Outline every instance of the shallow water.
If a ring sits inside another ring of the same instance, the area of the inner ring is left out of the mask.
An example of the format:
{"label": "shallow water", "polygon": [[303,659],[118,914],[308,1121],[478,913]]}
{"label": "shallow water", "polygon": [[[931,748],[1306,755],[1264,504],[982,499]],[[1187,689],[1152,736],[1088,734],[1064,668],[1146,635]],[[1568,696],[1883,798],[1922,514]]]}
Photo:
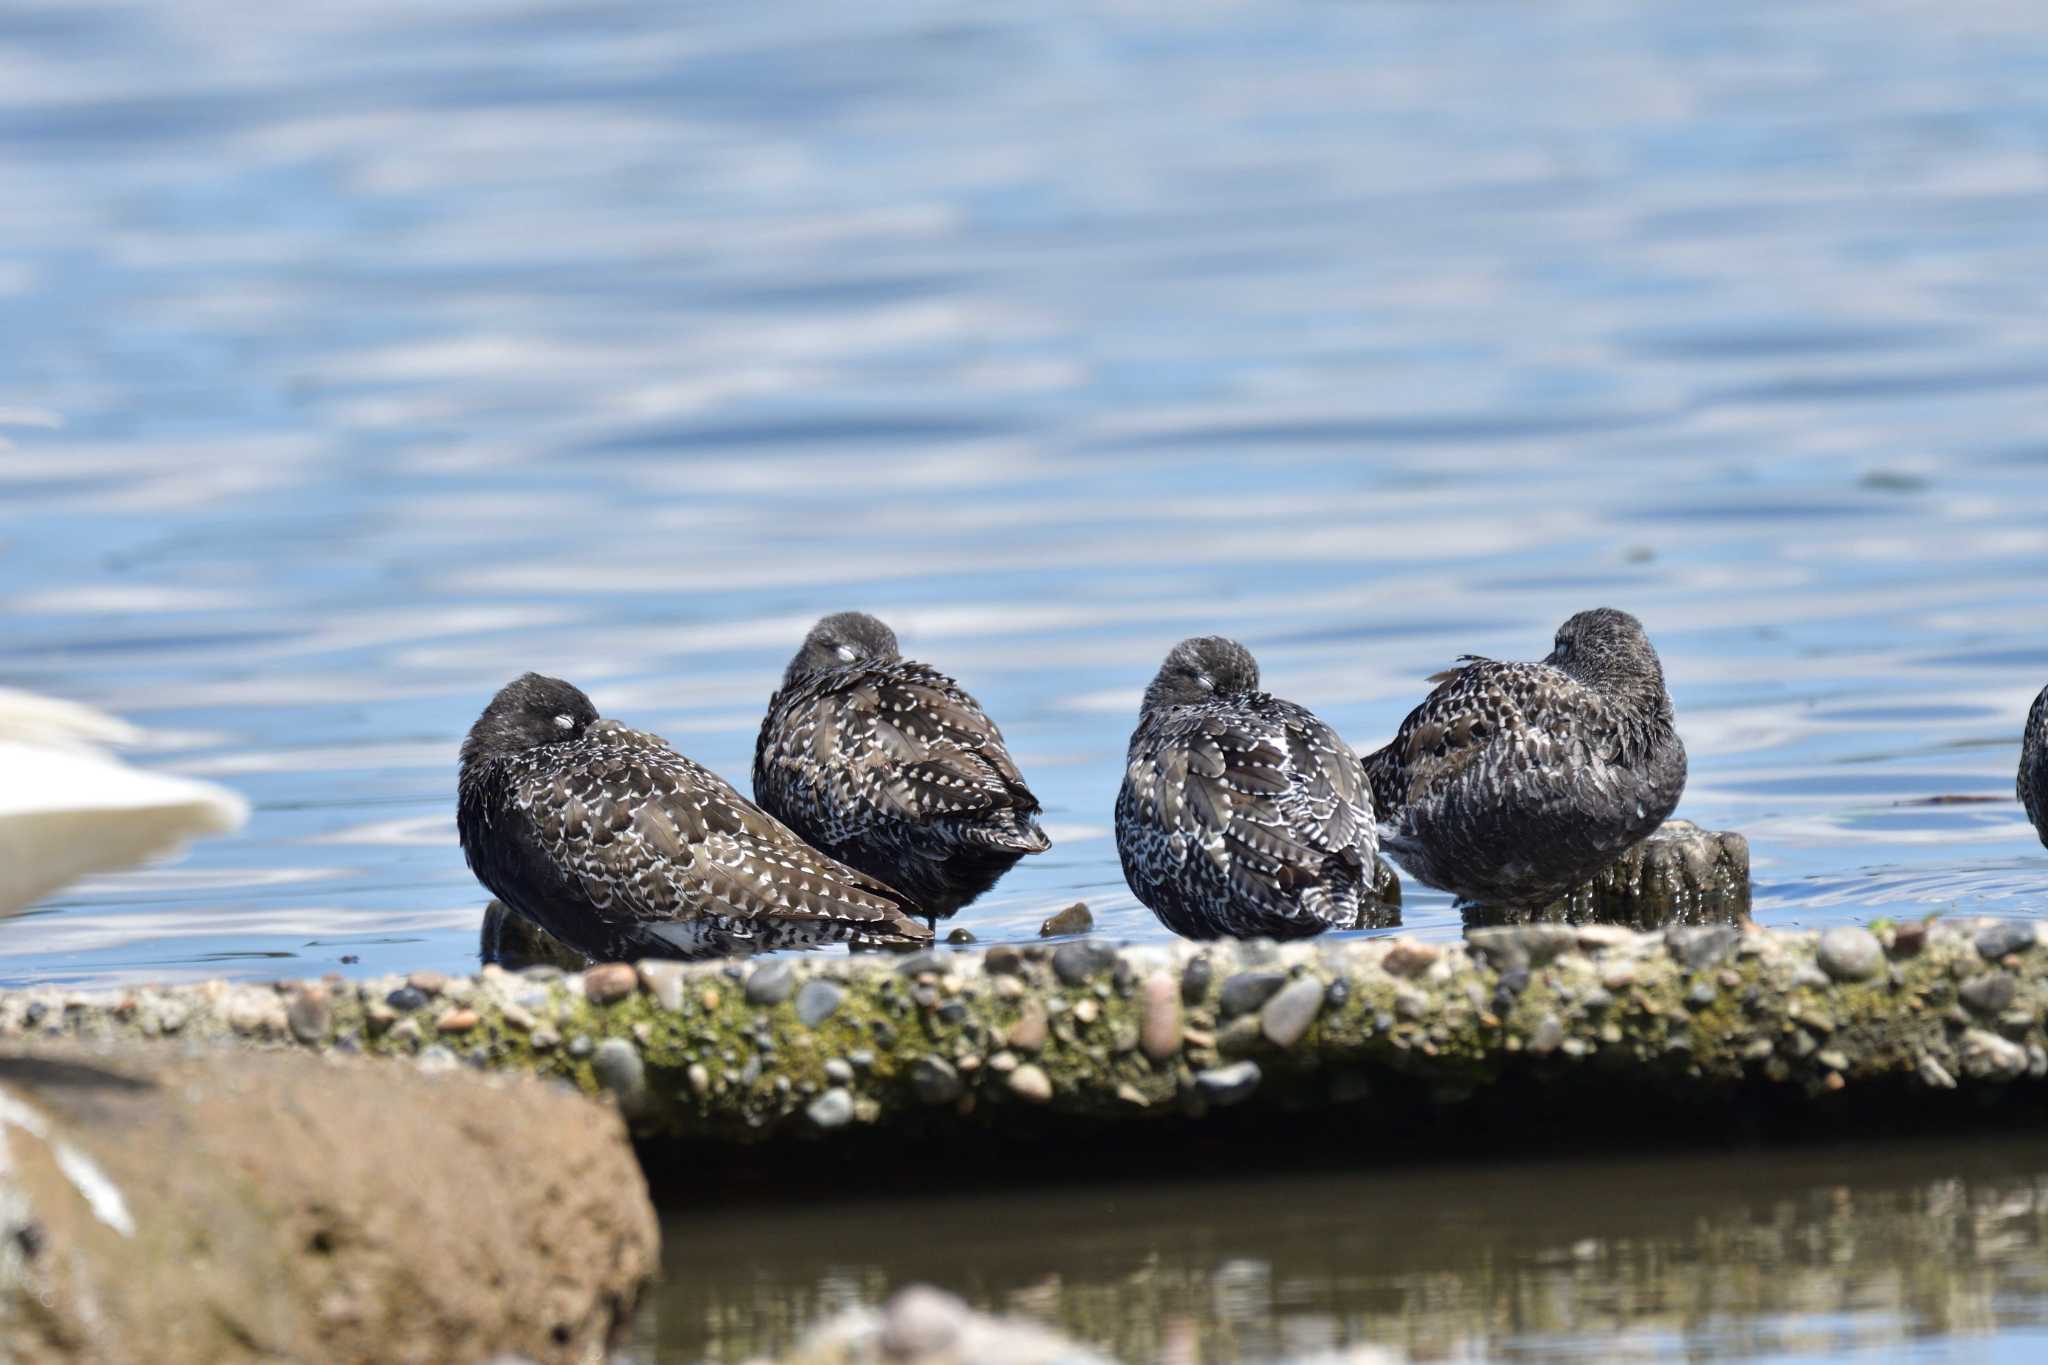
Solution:
{"label": "shallow water", "polygon": [[1055,1192],[972,1193],[670,1216],[663,1224],[667,1281],[640,1321],[633,1359],[650,1362],[738,1361],[786,1347],[807,1324],[911,1282],[941,1282],[985,1310],[1042,1319],[1125,1362],[1282,1361],[1365,1344],[1417,1360],[1809,1360],[1844,1357],[2025,1362],[2048,1350],[2048,1167],[2038,1142],[1998,1140],[1741,1153],[1413,1168],[1386,1173],[1087,1186]]}

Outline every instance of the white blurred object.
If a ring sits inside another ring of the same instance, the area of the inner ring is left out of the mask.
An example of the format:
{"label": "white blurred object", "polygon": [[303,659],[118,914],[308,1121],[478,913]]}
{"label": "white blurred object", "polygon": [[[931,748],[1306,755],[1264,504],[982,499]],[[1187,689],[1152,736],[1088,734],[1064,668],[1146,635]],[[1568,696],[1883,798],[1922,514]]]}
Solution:
{"label": "white blurred object", "polygon": [[15,913],[81,876],[131,866],[169,851],[191,838],[236,830],[248,819],[248,803],[235,793],[215,785],[134,768],[104,752],[102,746],[138,742],[141,732],[124,721],[78,704],[0,688],[0,915]]}

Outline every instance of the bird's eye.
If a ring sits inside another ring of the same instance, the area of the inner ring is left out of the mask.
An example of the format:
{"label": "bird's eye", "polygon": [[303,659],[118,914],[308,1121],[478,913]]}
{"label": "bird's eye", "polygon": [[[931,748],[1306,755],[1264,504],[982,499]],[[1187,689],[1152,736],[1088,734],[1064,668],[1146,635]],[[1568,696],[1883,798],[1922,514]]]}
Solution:
{"label": "bird's eye", "polygon": [[575,724],[574,718],[567,714],[558,714],[553,717],[553,722],[556,727],[565,731],[573,729]]}
{"label": "bird's eye", "polygon": [[856,658],[856,651],[853,646],[846,644],[841,644],[836,647],[835,652],[840,661],[851,662]]}

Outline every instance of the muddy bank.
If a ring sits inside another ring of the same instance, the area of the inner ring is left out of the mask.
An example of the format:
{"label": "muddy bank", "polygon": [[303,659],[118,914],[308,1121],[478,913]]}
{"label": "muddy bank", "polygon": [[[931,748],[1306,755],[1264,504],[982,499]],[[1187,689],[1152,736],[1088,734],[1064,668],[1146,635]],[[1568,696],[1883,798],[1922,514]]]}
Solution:
{"label": "muddy bank", "polygon": [[1113,1123],[1348,1103],[1444,1105],[1511,1084],[1606,1089],[1636,1105],[1659,1092],[1698,1099],[1738,1088],[1823,1113],[1831,1097],[1875,1085],[1923,1096],[2026,1094],[2048,1074],[2041,1010],[2048,997],[2048,956],[2032,923],[1919,923],[1808,934],[1714,925],[1643,934],[1610,925],[1477,928],[1465,942],[1440,946],[1396,938],[1122,948],[1097,940],[892,957],[809,956],[716,964],[608,964],[575,974],[553,968],[259,986],[221,984],[91,993],[33,990],[0,996],[0,1037],[175,1038],[405,1056],[428,1065],[535,1072],[615,1097],[637,1133],[734,1143],[902,1129]]}

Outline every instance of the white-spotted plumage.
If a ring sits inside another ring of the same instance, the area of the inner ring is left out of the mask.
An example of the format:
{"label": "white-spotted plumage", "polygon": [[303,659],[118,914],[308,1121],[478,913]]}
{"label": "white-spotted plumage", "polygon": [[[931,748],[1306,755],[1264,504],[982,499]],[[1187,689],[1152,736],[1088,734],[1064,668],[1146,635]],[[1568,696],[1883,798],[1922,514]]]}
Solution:
{"label": "white-spotted plumage", "polygon": [[1051,846],[1037,820],[1040,804],[1027,787],[996,726],[955,680],[927,664],[901,659],[893,632],[873,616],[848,612],[826,617],[815,625],[789,666],[758,734],[753,773],[755,796],[762,806],[828,854],[909,894],[921,912],[933,917],[950,915],[982,893],[1022,857]]}
{"label": "white-spotted plumage", "polygon": [[2044,688],[2037,696],[2030,710],[2023,737],[2021,755],[2016,782],[2016,793],[2043,844],[2048,846],[2048,688]]}
{"label": "white-spotted plumage", "polygon": [[1547,902],[1585,880],[1656,829],[1674,810],[1685,785],[1686,761],[1657,655],[1634,617],[1611,608],[1578,613],[1559,629],[1552,654],[1538,663],[1503,662],[1469,656],[1406,718],[1391,742],[1365,759],[1386,849],[1418,880],[1473,901],[1514,904]]}
{"label": "white-spotted plumage", "polygon": [[906,916],[907,896],[813,848],[718,777],[656,737],[598,717],[586,697],[567,683],[529,673],[498,693],[464,744],[457,824],[470,866],[498,899],[569,945],[598,958],[695,957],[840,941],[909,945],[930,940],[929,930]]}
{"label": "white-spotted plumage", "polygon": [[1177,645],[1147,691],[1115,810],[1118,847],[1127,883],[1169,929],[1190,937],[1297,937],[1367,923],[1374,912],[1377,843],[1371,794],[1358,758],[1332,729],[1304,708],[1259,691],[1257,665],[1242,645],[1217,637],[1202,637]]}

